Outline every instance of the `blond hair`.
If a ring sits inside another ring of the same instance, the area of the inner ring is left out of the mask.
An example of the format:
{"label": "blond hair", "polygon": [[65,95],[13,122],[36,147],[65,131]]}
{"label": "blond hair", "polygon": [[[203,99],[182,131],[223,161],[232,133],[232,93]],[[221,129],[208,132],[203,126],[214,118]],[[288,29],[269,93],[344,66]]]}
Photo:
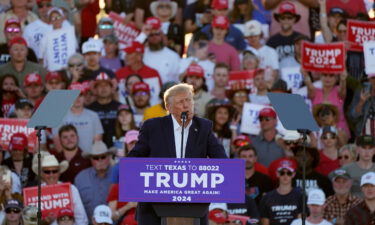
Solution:
{"label": "blond hair", "polygon": [[170,99],[178,94],[183,93],[189,93],[192,98],[194,94],[194,90],[192,85],[184,83],[180,83],[180,84],[173,85],[173,86],[166,90],[163,97],[166,108],[167,108],[167,105],[171,103],[170,100]]}

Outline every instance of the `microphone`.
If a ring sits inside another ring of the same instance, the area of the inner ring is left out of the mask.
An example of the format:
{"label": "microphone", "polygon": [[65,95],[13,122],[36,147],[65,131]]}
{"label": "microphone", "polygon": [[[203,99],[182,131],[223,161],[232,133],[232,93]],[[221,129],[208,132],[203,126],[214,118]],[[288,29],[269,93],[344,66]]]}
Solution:
{"label": "microphone", "polygon": [[182,120],[186,120],[187,118],[188,111],[183,112],[181,114],[181,118]]}

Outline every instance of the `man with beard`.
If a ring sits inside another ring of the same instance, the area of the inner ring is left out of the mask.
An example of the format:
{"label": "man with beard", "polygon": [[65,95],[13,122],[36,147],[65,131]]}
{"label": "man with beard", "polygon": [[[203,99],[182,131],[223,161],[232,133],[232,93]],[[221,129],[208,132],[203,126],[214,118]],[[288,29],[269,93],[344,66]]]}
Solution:
{"label": "man with beard", "polygon": [[64,182],[69,182],[73,183],[76,176],[79,172],[91,166],[90,161],[82,156],[82,150],[78,146],[78,134],[76,129],[73,125],[70,124],[62,126],[59,130],[59,139],[63,150],[55,155],[59,162],[66,160],[69,162],[69,166],[67,170],[60,175],[60,180]]}
{"label": "man with beard", "polygon": [[245,160],[245,175],[246,181],[245,186],[246,184],[246,195],[254,199],[258,205],[263,195],[273,189],[273,185],[271,179],[266,175],[259,172],[255,170],[255,164],[257,160],[257,153],[254,147],[248,144],[240,147],[239,152],[239,158]]}
{"label": "man with beard", "polygon": [[280,64],[280,68],[287,66],[294,60],[294,41],[297,36],[303,35],[293,30],[295,24],[300,20],[301,16],[296,13],[295,5],[290,2],[285,1],[280,4],[279,13],[275,13],[274,16],[276,20],[280,25],[281,29],[280,32],[270,37],[271,38],[267,41],[267,45],[271,47],[276,49],[278,56]]}
{"label": "man with beard", "polygon": [[92,110],[97,113],[101,121],[104,130],[103,139],[104,142],[107,146],[112,147],[113,143],[112,139],[115,134],[115,122],[117,118],[117,110],[121,104],[118,101],[114,100],[113,91],[113,85],[109,77],[106,73],[102,72],[97,77],[93,84],[94,86],[96,97],[96,101],[89,105],[87,108]]}
{"label": "man with beard", "polygon": [[227,64],[223,63],[217,63],[215,66],[212,78],[213,78],[214,85],[213,88],[210,93],[217,99],[226,99],[225,90],[226,87],[229,79],[229,67]]}
{"label": "man with beard", "polygon": [[164,35],[161,29],[161,23],[159,19],[154,17],[151,17],[146,20],[146,26],[149,26],[151,29],[148,35],[147,41],[148,45],[145,49],[144,58],[144,63],[152,68],[157,70],[162,80],[163,84],[170,81],[179,81],[178,77],[180,58],[178,54],[167,47],[165,47],[164,40]]}
{"label": "man with beard", "polygon": [[184,78],[183,79],[183,83],[191,84],[194,88],[194,109],[195,115],[199,116],[200,117],[204,117],[206,114],[206,108],[207,104],[213,97],[208,91],[208,90],[207,86],[205,82],[204,71],[202,67],[196,63],[192,63],[187,69],[185,72]]}
{"label": "man with beard", "polygon": [[3,161],[2,165],[7,166],[10,170],[18,175],[20,179],[22,188],[25,187],[33,181],[36,175],[31,171],[32,161],[32,155],[28,151],[28,141],[26,135],[22,133],[16,133],[12,135],[10,140],[9,149],[11,157]]}
{"label": "man with beard", "polygon": [[141,127],[140,126],[143,120],[144,110],[150,106],[150,89],[148,84],[143,82],[138,82],[133,85],[131,97],[134,103],[135,109],[133,109],[135,122],[137,127]]}

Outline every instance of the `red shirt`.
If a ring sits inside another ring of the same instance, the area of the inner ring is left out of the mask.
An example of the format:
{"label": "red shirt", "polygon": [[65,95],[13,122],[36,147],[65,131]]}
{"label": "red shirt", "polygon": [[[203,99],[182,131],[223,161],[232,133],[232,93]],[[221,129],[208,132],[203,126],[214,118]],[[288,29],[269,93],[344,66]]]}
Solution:
{"label": "red shirt", "polygon": [[324,174],[322,175],[328,176],[329,173],[334,170],[340,168],[339,160],[338,159],[334,160],[331,159],[324,154],[323,151],[320,151],[320,159],[319,164],[315,170],[319,173]]}
{"label": "red shirt", "polygon": [[[116,184],[112,184],[110,191],[108,195],[107,200],[108,203],[112,201],[117,201],[116,209],[120,209],[121,208],[127,204],[127,202],[120,202],[119,199],[119,185],[118,183]],[[121,225],[126,224],[136,224],[134,217],[135,212],[136,208],[132,208],[126,212],[122,222]],[[129,222],[130,221],[132,222]]]}
{"label": "red shirt", "polygon": [[[63,182],[69,182],[73,184],[75,178],[78,173],[85,169],[90,167],[91,165],[91,161],[90,163],[89,159],[83,157],[82,154],[82,150],[79,149],[75,155],[69,162],[69,166],[67,170],[63,173],[61,174],[60,179]],[[57,153],[53,152],[51,153],[55,153],[55,155],[56,159],[60,162],[66,159],[63,152]]]}
{"label": "red shirt", "polygon": [[15,104],[16,100],[15,98],[13,99],[6,100],[4,99],[2,100],[2,104],[1,108],[3,115],[3,117],[7,117],[7,116],[9,112],[9,111],[14,104]]}
{"label": "red shirt", "polygon": [[81,19],[82,23],[81,30],[81,35],[83,38],[87,38],[92,37],[95,35],[97,27],[96,16],[100,11],[99,2],[99,0],[96,0],[92,3],[90,3],[85,6],[81,11]]}
{"label": "red shirt", "polygon": [[119,69],[116,73],[116,77],[118,81],[118,83],[124,83],[124,81],[127,77],[128,76],[133,74],[137,74],[141,76],[144,79],[157,77],[161,86],[162,86],[162,82],[159,74],[158,71],[152,68],[145,65],[143,65],[143,67],[136,71],[131,69],[131,67],[130,66],[126,66],[122,68]]}

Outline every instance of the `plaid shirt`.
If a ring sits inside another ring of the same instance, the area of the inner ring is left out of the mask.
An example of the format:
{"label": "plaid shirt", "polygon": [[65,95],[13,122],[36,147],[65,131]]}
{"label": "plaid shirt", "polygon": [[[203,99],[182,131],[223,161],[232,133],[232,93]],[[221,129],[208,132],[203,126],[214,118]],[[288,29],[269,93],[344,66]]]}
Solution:
{"label": "plaid shirt", "polygon": [[366,203],[364,202],[366,201],[362,201],[356,206],[350,209],[346,215],[345,220],[345,225],[375,225],[375,214],[371,212]]}
{"label": "plaid shirt", "polygon": [[351,194],[350,193],[347,200],[345,204],[340,204],[335,194],[327,198],[326,203],[326,205],[324,213],[324,219],[329,220],[327,221],[333,222],[337,220],[337,218],[344,218],[348,210],[350,209],[362,201],[362,199]]}

